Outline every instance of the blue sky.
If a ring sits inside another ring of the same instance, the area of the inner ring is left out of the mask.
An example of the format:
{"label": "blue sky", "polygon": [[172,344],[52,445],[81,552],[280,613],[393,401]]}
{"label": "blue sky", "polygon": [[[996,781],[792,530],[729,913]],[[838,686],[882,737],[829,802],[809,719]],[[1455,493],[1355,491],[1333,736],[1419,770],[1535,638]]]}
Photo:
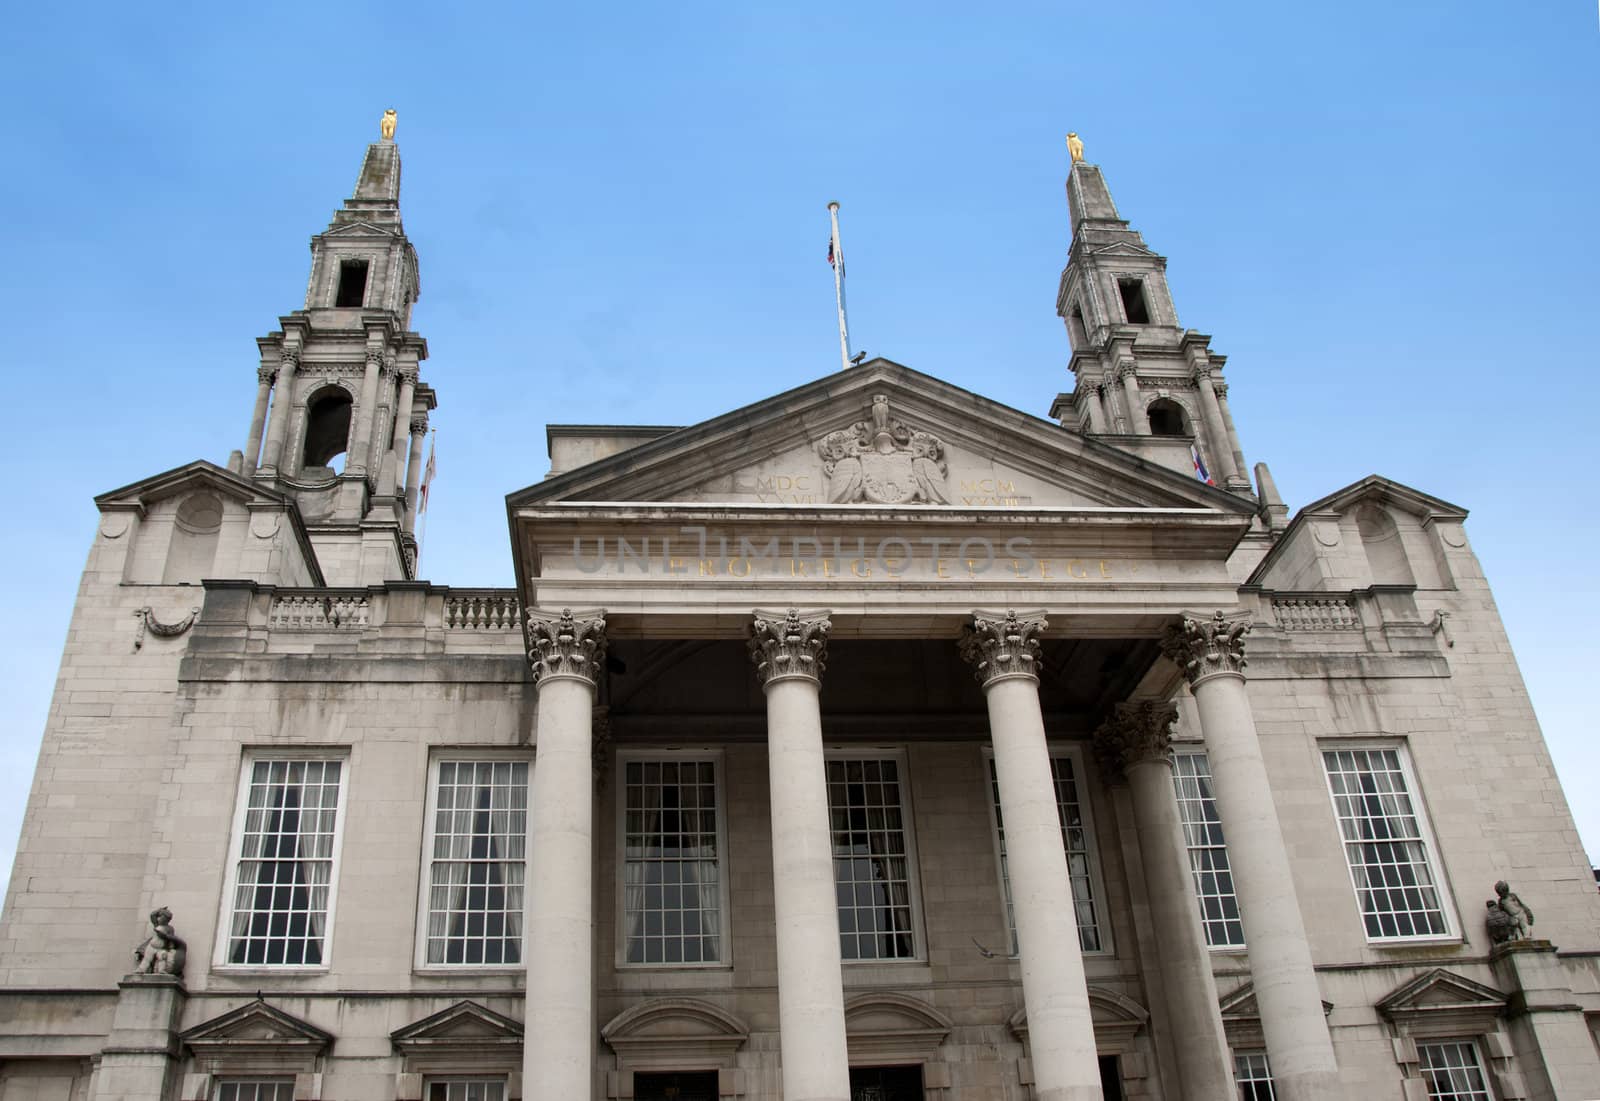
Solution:
{"label": "blue sky", "polygon": [[1164,255],[1181,322],[1215,336],[1248,461],[1267,460],[1292,508],[1376,471],[1472,509],[1468,531],[1491,580],[1590,853],[1600,859],[1599,757],[1585,685],[1596,667],[1593,383],[1597,277],[1596,10],[1584,3],[1097,5],[557,5],[75,6],[27,5],[10,13],[0,64],[7,170],[0,177],[0,303],[8,409],[0,450],[11,497],[0,565],[11,580],[0,666],[8,703],[0,724],[0,870],[13,847],[99,491],[242,446],[255,387],[256,338],[303,302],[309,240],[349,191],[384,106],[399,109],[406,225],[422,259],[422,295],[413,324],[430,342],[440,466],[422,572],[447,584],[510,584],[502,496],[546,473],[545,422],[689,423],[818,377],[837,366],[825,201],[842,201],[854,345],[1040,415],[1071,382],[1054,297],[1067,246],[1064,132],[1078,130],[1127,218]]}

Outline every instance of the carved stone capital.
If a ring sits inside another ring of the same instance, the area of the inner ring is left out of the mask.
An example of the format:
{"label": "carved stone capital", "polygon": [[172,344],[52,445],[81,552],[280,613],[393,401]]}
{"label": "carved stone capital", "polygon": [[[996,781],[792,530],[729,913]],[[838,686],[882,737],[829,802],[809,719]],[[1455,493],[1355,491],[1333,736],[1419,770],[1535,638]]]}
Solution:
{"label": "carved stone capital", "polygon": [[258,382],[260,385],[270,387],[276,382],[277,374],[277,370],[274,368],[263,366],[258,368]]}
{"label": "carved stone capital", "polygon": [[415,366],[400,366],[397,369],[398,378],[402,385],[409,383],[414,386],[419,381],[419,369]]}
{"label": "carved stone capital", "polygon": [[1228,393],[1228,384],[1218,379],[1213,379],[1213,389],[1219,400],[1225,400]]}
{"label": "carved stone capital", "polygon": [[368,369],[375,369],[381,372],[384,366],[386,357],[382,348],[368,347],[365,352],[365,361]]}
{"label": "carved stone capital", "polygon": [[1011,609],[1003,613],[975,611],[971,624],[964,626],[959,644],[961,657],[974,667],[976,677],[984,687],[1009,677],[1026,677],[1037,681],[1040,661],[1040,643],[1038,637],[1049,627],[1043,610],[1019,613]]}
{"label": "carved stone capital", "polygon": [[1124,381],[1131,377],[1137,382],[1137,365],[1136,361],[1129,359],[1118,362],[1115,369],[1115,373],[1117,378]]}
{"label": "carved stone capital", "polygon": [[279,352],[280,364],[280,370],[291,372],[299,366],[300,356],[299,349],[295,347],[282,347]]}
{"label": "carved stone capital", "polygon": [[1128,767],[1150,761],[1168,760],[1171,746],[1171,728],[1179,716],[1176,704],[1168,700],[1138,700],[1116,704],[1113,716],[1105,721],[1095,733],[1095,748],[1108,775],[1118,777],[1125,775]]}
{"label": "carved stone capital", "polygon": [[792,608],[783,613],[755,610],[748,648],[763,688],[783,679],[802,678],[819,683],[825,665],[827,636],[831,626],[828,610],[802,612]]}
{"label": "carved stone capital", "polygon": [[428,429],[428,423],[426,418],[413,418],[409,423],[409,431],[412,436],[421,436],[425,435]]}
{"label": "carved stone capital", "polygon": [[1168,628],[1161,642],[1164,653],[1176,663],[1193,687],[1208,677],[1220,674],[1242,675],[1246,662],[1244,651],[1244,638],[1251,626],[1247,612],[1228,616],[1218,609],[1209,617],[1186,614]]}
{"label": "carved stone capital", "polygon": [[536,686],[549,679],[564,678],[580,679],[597,686],[606,654],[605,619],[603,610],[575,613],[570,609],[564,609],[558,614],[530,608],[525,615],[528,652]]}
{"label": "carved stone capital", "polygon": [[1215,389],[1213,381],[1213,368],[1207,363],[1194,365],[1191,376],[1196,387],[1202,389],[1210,388]]}

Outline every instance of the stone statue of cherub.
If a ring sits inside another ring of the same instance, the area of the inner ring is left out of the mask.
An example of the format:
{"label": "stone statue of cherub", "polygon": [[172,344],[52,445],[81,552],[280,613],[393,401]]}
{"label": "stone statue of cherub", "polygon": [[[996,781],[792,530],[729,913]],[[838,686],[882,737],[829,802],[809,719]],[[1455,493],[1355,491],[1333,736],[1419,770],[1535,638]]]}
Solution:
{"label": "stone statue of cherub", "polygon": [[186,954],[186,943],[176,933],[172,925],[172,912],[164,906],[150,914],[151,934],[134,952],[136,964],[133,974],[158,974],[178,977],[182,975]]}
{"label": "stone statue of cherub", "polygon": [[1486,900],[1486,925],[1493,942],[1497,944],[1530,939],[1534,919],[1533,913],[1510,888],[1508,883],[1502,880],[1495,884],[1497,899]]}

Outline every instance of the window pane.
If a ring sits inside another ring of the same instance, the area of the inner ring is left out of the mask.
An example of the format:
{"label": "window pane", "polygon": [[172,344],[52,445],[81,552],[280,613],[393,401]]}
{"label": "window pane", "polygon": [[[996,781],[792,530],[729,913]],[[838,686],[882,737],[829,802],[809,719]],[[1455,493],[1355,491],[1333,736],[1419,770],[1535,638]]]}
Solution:
{"label": "window pane", "polygon": [[436,763],[436,814],[433,818],[425,931],[425,960],[430,965],[512,965],[520,963],[525,881],[529,767],[526,762],[453,760]]}
{"label": "window pane", "polygon": [[1421,1075],[1426,1083],[1430,1101],[1493,1101],[1474,1042],[1464,1040],[1422,1044],[1417,1045]]}
{"label": "window pane", "polygon": [[238,1078],[227,1078],[218,1081],[215,1094],[216,1101],[293,1101],[294,1083],[293,1078],[250,1079]]}
{"label": "window pane", "polygon": [[1266,1053],[1262,1051],[1235,1052],[1235,1075],[1240,1101],[1276,1101],[1274,1088]]}
{"label": "window pane", "polygon": [[1203,752],[1173,754],[1174,781],[1181,820],[1185,835],[1195,889],[1208,946],[1244,946],[1244,934],[1213,790],[1208,760]]}
{"label": "window pane", "polygon": [[427,1101],[504,1101],[504,1080],[496,1078],[460,1078],[438,1079],[429,1078],[425,1095]]}
{"label": "window pane", "polygon": [[[1052,778],[1054,782],[1081,948],[1085,951],[1100,951],[1102,944],[1090,870],[1090,855],[1085,813],[1078,793],[1072,759],[1064,755],[1051,757]],[[1017,955],[1018,947],[1004,826],[995,764],[991,757],[988,762],[992,801],[997,831],[1007,922],[1011,940],[1011,955]]]}
{"label": "window pane", "polygon": [[673,758],[659,761],[628,761],[624,770],[624,804],[623,847],[625,958],[630,963],[685,964],[715,963],[721,959],[721,868],[718,844],[718,804],[714,762]]}
{"label": "window pane", "polygon": [[871,760],[837,759],[826,762],[842,958],[847,959],[902,959],[915,957],[906,825],[897,758]]}
{"label": "window pane", "polygon": [[[247,809],[240,841],[227,953],[228,963],[250,965],[321,965],[332,872],[336,811],[343,772],[343,761],[256,760],[251,767],[245,799]],[[250,1094],[241,1094],[241,1101],[256,1101]]]}
{"label": "window pane", "polygon": [[1323,752],[1324,762],[1347,857],[1369,939],[1439,936],[1448,932],[1442,904],[1430,866],[1429,856],[1396,749],[1362,749]]}

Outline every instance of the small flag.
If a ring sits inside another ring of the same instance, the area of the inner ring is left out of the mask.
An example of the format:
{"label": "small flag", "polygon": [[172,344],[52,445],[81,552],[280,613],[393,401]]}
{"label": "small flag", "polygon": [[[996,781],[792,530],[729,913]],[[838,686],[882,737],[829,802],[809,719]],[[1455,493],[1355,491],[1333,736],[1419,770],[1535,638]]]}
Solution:
{"label": "small flag", "polygon": [[1196,446],[1191,443],[1191,455],[1195,472],[1196,478],[1208,485],[1215,485],[1213,480],[1203,462]]}
{"label": "small flag", "polygon": [[835,245],[833,239],[830,237],[827,254],[827,261],[831,267],[835,266]]}
{"label": "small flag", "polygon": [[436,473],[436,463],[435,459],[436,445],[436,434],[430,442],[429,456],[424,468],[420,489],[420,498],[418,510],[419,515],[426,511],[428,502],[430,485]]}

